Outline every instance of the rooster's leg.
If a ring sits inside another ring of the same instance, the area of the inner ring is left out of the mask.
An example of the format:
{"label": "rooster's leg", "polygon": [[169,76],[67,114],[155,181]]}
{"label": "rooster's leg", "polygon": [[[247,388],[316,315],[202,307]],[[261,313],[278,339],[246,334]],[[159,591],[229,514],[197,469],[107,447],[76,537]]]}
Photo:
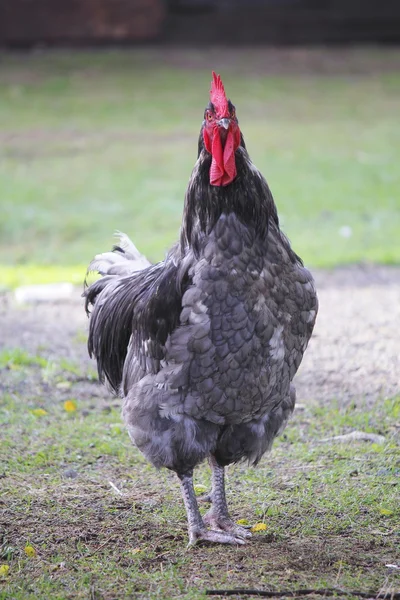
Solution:
{"label": "rooster's leg", "polygon": [[[212,497],[213,489],[209,490],[211,491],[205,493],[200,496],[197,497],[197,501],[200,502],[208,503],[212,503]],[[216,460],[214,458],[210,456],[208,460],[208,461],[211,468],[212,470],[213,466],[212,460]]]}
{"label": "rooster's leg", "polygon": [[243,538],[247,538],[251,537],[251,532],[244,527],[238,525],[230,518],[227,505],[225,491],[225,485],[224,468],[218,464],[214,456],[210,456],[209,462],[212,470],[212,489],[210,494],[212,505],[210,509],[206,514],[204,518],[205,523],[215,529],[221,530],[236,537]]}
{"label": "rooster's leg", "polygon": [[193,545],[201,540],[219,543],[238,545],[244,543],[243,536],[238,535],[233,531],[222,531],[220,527],[218,531],[212,530],[208,530],[201,516],[198,506],[193,486],[193,481],[192,472],[182,474],[177,473],[180,480],[182,494],[187,514],[188,521],[189,545]]}
{"label": "rooster's leg", "polygon": [[[207,492],[202,495],[197,497],[198,502],[211,503],[213,502],[214,480],[215,481],[214,477],[213,476],[212,489],[208,492]],[[214,456],[210,455],[208,459],[208,462],[212,471],[213,474],[214,471],[214,465],[217,464]],[[224,477],[223,473],[221,477]]]}

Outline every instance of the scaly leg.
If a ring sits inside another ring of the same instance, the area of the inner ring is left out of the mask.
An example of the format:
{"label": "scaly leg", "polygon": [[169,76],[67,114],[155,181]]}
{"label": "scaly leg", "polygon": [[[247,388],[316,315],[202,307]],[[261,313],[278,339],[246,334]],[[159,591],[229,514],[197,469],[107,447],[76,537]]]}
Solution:
{"label": "scaly leg", "polygon": [[[212,489],[205,493],[200,496],[197,496],[197,500],[198,502],[211,503],[213,502],[213,489],[214,485],[212,483]],[[215,462],[216,463],[214,456],[210,455],[208,459],[208,462],[212,472],[213,472],[214,467]]]}
{"label": "scaly leg", "polygon": [[234,531],[226,533],[220,529],[219,531],[212,530],[208,530],[201,516],[198,506],[193,486],[193,472],[182,474],[177,473],[180,480],[182,494],[187,514],[188,522],[189,542],[189,546],[195,544],[201,540],[219,543],[236,545],[245,543],[242,536],[237,535]]}
{"label": "scaly leg", "polygon": [[230,518],[227,505],[225,491],[224,468],[218,464],[214,456],[211,455],[209,461],[212,471],[212,489],[210,494],[212,505],[204,517],[204,522],[214,529],[221,530],[236,537],[243,538],[248,538],[252,536],[251,532],[247,529],[238,525]]}

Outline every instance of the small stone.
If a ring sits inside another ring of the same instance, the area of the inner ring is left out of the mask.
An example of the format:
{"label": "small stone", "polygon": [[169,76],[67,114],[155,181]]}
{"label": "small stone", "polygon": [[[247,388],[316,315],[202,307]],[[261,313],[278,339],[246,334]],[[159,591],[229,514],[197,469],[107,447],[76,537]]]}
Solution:
{"label": "small stone", "polygon": [[56,384],[57,389],[62,390],[69,390],[72,386],[72,382],[68,381],[63,381]]}
{"label": "small stone", "polygon": [[74,288],[71,283],[67,282],[63,283],[38,285],[22,286],[15,289],[15,297],[18,304],[25,304],[43,302],[53,302],[59,300],[64,300],[69,299],[73,296]]}
{"label": "small stone", "polygon": [[63,472],[63,476],[64,478],[73,479],[77,478],[79,475],[77,471],[73,469],[68,469]]}

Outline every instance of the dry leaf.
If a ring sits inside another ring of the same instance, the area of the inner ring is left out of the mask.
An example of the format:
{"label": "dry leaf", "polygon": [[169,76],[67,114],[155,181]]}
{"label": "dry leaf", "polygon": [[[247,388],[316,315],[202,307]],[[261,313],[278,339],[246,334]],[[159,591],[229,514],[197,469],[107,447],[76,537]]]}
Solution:
{"label": "dry leaf", "polygon": [[142,552],[143,551],[139,548],[135,548],[130,551],[133,554],[137,554]]}
{"label": "dry leaf", "polygon": [[202,494],[206,492],[207,491],[207,487],[203,485],[199,484],[194,486],[194,490],[196,494]]}

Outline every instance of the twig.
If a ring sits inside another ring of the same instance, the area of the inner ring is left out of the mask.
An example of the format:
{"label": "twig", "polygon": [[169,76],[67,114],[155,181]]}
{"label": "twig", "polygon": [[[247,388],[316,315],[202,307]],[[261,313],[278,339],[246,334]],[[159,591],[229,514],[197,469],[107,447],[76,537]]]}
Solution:
{"label": "twig", "polygon": [[369,591],[370,592],[354,591],[346,591],[339,588],[321,588],[317,589],[305,589],[281,591],[272,591],[252,589],[236,589],[206,590],[205,594],[210,596],[213,595],[227,596],[240,595],[247,595],[272,598],[277,597],[290,597],[294,598],[314,594],[314,595],[331,596],[335,595],[350,596],[356,596],[362,598],[382,598],[387,597],[391,600],[395,600],[400,599],[400,592],[388,593]]}
{"label": "twig", "polygon": [[123,496],[123,494],[117,487],[113,482],[110,481],[108,482],[109,484],[112,488],[118,495]]}
{"label": "twig", "polygon": [[366,432],[358,431],[354,431],[347,434],[335,436],[318,440],[319,443],[336,442],[345,443],[355,441],[362,441],[374,443],[379,444],[383,444],[385,441],[385,437],[381,435]]}

